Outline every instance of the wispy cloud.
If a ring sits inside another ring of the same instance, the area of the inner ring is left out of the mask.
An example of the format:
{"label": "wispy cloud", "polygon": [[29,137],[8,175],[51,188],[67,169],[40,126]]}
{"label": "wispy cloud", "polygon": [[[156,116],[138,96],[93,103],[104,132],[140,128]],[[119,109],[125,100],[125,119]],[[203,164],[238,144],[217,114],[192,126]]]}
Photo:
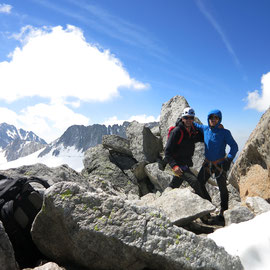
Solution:
{"label": "wispy cloud", "polygon": [[11,13],[12,6],[8,4],[0,4],[0,13],[7,13],[7,14]]}
{"label": "wispy cloud", "polygon": [[112,35],[129,43],[133,45],[139,45],[143,47],[155,47],[155,50],[160,50],[153,42],[149,37],[149,33],[144,29],[136,25],[122,19],[110,13],[106,10],[98,6],[90,4],[84,4],[81,2],[71,0],[67,0],[78,7],[83,10],[85,10],[91,14],[99,24],[103,25],[104,28],[107,29],[108,34]]}
{"label": "wispy cloud", "polygon": [[89,27],[96,31],[101,32],[112,38],[119,40],[125,43],[148,51],[148,53],[159,59],[166,61],[166,55],[170,53],[158,44],[158,41],[145,29],[135,24],[133,24],[115,15],[104,9],[99,6],[88,3],[84,3],[80,1],[66,0],[76,8],[80,9],[80,12],[73,12],[67,9],[63,6],[59,6],[53,2],[49,1],[39,0],[31,0],[43,6],[77,20],[80,22],[85,24]]}
{"label": "wispy cloud", "polygon": [[203,3],[203,1],[201,0],[196,0],[197,5],[202,13],[211,24],[217,32],[221,38],[226,48],[232,57],[235,63],[238,68],[241,68],[241,66],[240,62],[229,41],[221,27],[217,21],[207,9]]}

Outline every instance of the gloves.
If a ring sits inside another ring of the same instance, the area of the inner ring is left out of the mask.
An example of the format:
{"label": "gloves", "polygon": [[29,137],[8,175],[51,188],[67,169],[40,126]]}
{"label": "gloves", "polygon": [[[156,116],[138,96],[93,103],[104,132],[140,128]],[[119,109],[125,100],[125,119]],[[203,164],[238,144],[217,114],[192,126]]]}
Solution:
{"label": "gloves", "polygon": [[230,168],[230,164],[231,166],[232,159],[231,159],[227,157],[226,157],[223,163],[223,169],[224,171],[228,171]]}
{"label": "gloves", "polygon": [[177,165],[172,168],[172,169],[175,175],[179,177],[183,174],[183,173],[182,169],[178,166]]}

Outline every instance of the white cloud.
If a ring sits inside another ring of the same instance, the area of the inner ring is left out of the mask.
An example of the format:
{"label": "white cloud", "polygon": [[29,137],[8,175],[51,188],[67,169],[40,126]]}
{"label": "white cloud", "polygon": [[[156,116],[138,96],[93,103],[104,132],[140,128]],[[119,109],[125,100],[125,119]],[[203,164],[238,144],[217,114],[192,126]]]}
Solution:
{"label": "white cloud", "polygon": [[116,124],[120,125],[123,124],[124,121],[128,121],[131,122],[135,120],[141,123],[157,122],[160,120],[160,116],[156,117],[152,116],[148,116],[144,114],[142,115],[138,115],[132,116],[125,120],[121,120],[116,117],[118,116],[113,116],[104,121],[103,124],[107,126],[110,125]]}
{"label": "white cloud", "polygon": [[60,26],[51,28],[47,27],[35,28],[28,26],[24,27],[19,34],[13,35],[14,38],[21,42],[21,47],[17,47],[14,51],[9,54],[10,61],[0,62],[0,99],[10,103],[19,100],[35,97],[49,99],[48,104],[42,103],[27,107],[18,112],[5,107],[0,108],[0,122],[6,122],[20,128],[32,131],[49,142],[61,136],[68,127],[75,124],[89,125],[89,119],[83,115],[75,112],[80,106],[82,102],[101,102],[109,100],[120,95],[120,91],[127,89],[138,90],[147,89],[147,85],[131,77],[118,59],[107,50],[103,50],[86,42],[82,32],[78,27],[68,25],[65,30]]}
{"label": "white cloud", "polygon": [[12,102],[21,98],[36,96],[53,99],[65,99],[72,96],[78,100],[89,101],[105,101],[120,95],[118,90],[127,88],[135,90],[140,90],[145,89],[149,86],[130,77],[120,61],[107,50],[102,51],[97,47],[86,42],[81,30],[74,26],[68,25],[65,30],[60,26],[51,28],[45,27],[41,29],[35,29],[32,27],[25,27],[20,34],[15,37],[22,42],[22,47],[17,47],[10,55],[11,61],[0,62],[0,89],[6,89],[0,92],[0,98],[8,102]]}
{"label": "white cloud", "polygon": [[45,140],[49,143],[62,135],[65,130],[70,126],[75,124],[82,125],[89,125],[89,119],[82,115],[74,112],[62,103],[46,104],[39,103],[33,106],[30,106],[24,109],[18,114],[6,108],[0,108],[0,123],[4,122],[15,125],[18,128],[22,128],[28,131],[32,131]]}
{"label": "white cloud", "polygon": [[270,72],[267,72],[269,73],[263,75],[261,81],[262,86],[261,93],[259,92],[261,91],[256,90],[252,92],[248,92],[248,97],[246,98],[247,104],[246,108],[251,109],[255,109],[261,112],[267,110],[270,105]]}
{"label": "white cloud", "polygon": [[160,119],[159,115],[156,119],[154,116],[148,116],[144,114],[142,115],[138,115],[132,116],[127,120],[129,121],[133,121],[135,120],[141,123],[145,123],[159,121],[159,117]]}
{"label": "white cloud", "polygon": [[0,13],[5,13],[9,14],[11,12],[12,6],[7,4],[0,4]]}
{"label": "white cloud", "polygon": [[122,125],[124,121],[127,121],[125,120],[120,120],[115,116],[113,116],[105,120],[102,124],[106,125],[107,126],[116,124],[121,125]]}
{"label": "white cloud", "polygon": [[3,122],[13,125],[17,127],[18,123],[17,121],[18,117],[18,115],[13,111],[9,109],[4,107],[0,107],[0,123],[4,123]]}

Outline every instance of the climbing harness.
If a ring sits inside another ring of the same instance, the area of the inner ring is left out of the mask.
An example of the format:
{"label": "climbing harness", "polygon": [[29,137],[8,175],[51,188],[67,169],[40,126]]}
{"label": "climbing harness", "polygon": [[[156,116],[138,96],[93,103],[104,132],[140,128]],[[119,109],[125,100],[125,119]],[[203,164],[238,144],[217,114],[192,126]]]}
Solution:
{"label": "climbing harness", "polygon": [[[206,159],[204,161],[203,165],[213,179],[218,180],[219,177],[222,176],[223,172],[224,172],[222,163],[221,165],[220,163],[221,167],[220,168],[219,163],[225,160],[225,156],[224,158],[219,159],[215,161],[210,161]],[[216,169],[219,173],[216,177]],[[205,178],[205,175],[204,176]]]}

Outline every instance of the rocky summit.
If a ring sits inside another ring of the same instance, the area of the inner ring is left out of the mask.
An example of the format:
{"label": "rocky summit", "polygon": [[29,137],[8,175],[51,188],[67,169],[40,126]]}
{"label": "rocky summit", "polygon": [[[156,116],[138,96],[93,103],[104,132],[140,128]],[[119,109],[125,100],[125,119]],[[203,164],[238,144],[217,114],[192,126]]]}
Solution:
{"label": "rocky summit", "polygon": [[[33,222],[31,231],[32,239],[42,255],[40,260],[36,262],[36,267],[26,269],[47,270],[177,270],[213,269],[222,270],[243,269],[240,259],[230,255],[206,235],[221,227],[218,223],[214,225],[204,225],[199,218],[219,212],[220,197],[216,182],[212,179],[207,184],[207,188],[212,198],[212,203],[199,197],[185,182],[177,190],[167,187],[173,176],[171,170],[163,161],[163,151],[169,126],[174,124],[182,109],[176,112],[176,108],[183,108],[188,104],[184,97],[176,96],[162,106],[161,119],[158,129],[134,121],[126,128],[126,138],[113,134],[106,134],[99,144],[84,151],[84,168],[80,173],[65,165],[53,168],[38,164],[0,171],[2,175],[15,178],[33,176],[48,180],[50,186],[46,191],[36,184],[32,185],[43,194],[43,206]],[[253,218],[257,215],[270,210],[268,202],[259,196],[246,198],[241,201],[239,190],[239,177],[244,173],[244,162],[235,162],[232,173],[235,180],[228,183],[229,197],[229,209],[224,213],[226,226],[233,223],[239,223]],[[1,269],[6,270],[20,269],[11,244],[0,221],[0,261]],[[257,140],[257,151],[253,160],[250,150],[244,149],[240,156],[247,162],[244,153],[249,152],[249,170],[255,165],[260,165],[264,170],[267,159],[265,154],[269,149],[269,136]],[[203,160],[203,147],[198,147],[194,157],[194,172],[200,167]],[[260,126],[260,132],[264,135],[269,125]],[[251,149],[255,149],[255,143],[250,136]],[[75,139],[70,135],[70,140]]]}
{"label": "rocky summit", "polygon": [[256,127],[251,134],[239,156],[236,161],[230,173],[229,178],[229,182],[233,185],[240,190],[241,196],[243,200],[247,197],[261,196],[263,198],[270,201],[270,144],[269,140],[270,136],[270,107],[262,116],[259,122]]}

